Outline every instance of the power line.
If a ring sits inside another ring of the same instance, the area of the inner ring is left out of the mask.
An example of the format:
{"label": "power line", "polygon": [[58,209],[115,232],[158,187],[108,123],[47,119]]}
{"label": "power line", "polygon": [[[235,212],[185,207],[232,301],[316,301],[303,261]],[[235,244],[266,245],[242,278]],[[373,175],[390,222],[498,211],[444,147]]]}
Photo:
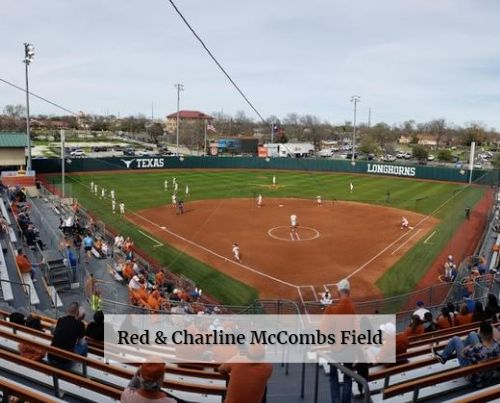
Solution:
{"label": "power line", "polygon": [[200,37],[189,23],[184,16],[180,11],[172,0],[168,0],[169,2],[188,28],[200,43],[212,59],[240,94],[247,103],[264,123],[267,123],[260,113],[258,111],[239,87],[220,63],[213,54],[208,48]]}
{"label": "power line", "polygon": [[[30,91],[27,92],[34,97],[50,104],[53,106],[71,114],[75,116],[79,116],[79,114],[68,109],[56,103],[36,94]],[[6,84],[23,92],[24,93],[26,93],[26,89],[19,86],[10,82],[7,80],[0,78],[0,81]]]}

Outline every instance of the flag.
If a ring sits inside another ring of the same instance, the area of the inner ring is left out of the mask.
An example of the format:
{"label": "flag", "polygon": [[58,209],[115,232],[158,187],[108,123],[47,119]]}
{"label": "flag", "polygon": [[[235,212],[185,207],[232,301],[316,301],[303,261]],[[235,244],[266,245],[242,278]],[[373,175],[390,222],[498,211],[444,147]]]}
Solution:
{"label": "flag", "polygon": [[211,124],[207,124],[207,130],[215,132],[217,132],[216,128],[212,125]]}

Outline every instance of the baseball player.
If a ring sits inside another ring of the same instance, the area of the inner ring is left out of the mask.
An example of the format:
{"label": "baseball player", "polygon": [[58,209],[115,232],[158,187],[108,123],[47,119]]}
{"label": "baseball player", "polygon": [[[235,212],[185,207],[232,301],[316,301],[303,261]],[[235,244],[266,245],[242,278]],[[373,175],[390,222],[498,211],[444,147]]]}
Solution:
{"label": "baseball player", "polygon": [[91,181],[90,186],[91,192],[93,192],[94,187],[94,183],[95,182]]}
{"label": "baseball player", "polygon": [[104,187],[101,189],[101,199],[104,199],[105,198],[106,190]]}
{"label": "baseball player", "polygon": [[116,202],[113,198],[111,202],[112,206],[112,213],[115,214],[116,206]]}
{"label": "baseball player", "polygon": [[177,198],[175,193],[173,193],[171,198],[173,207],[176,208],[177,208]]}
{"label": "baseball player", "polygon": [[119,205],[120,215],[124,215],[125,213],[125,206],[123,202],[119,203]]}
{"label": "baseball player", "polygon": [[350,182],[350,193],[352,194],[354,190],[354,186],[352,182]]}
{"label": "baseball player", "polygon": [[186,185],[185,190],[185,195],[188,196],[189,194],[189,187],[190,186]]}
{"label": "baseball player", "polygon": [[168,189],[168,180],[167,178],[164,182],[164,190],[167,191]]}
{"label": "baseball player", "polygon": [[232,250],[234,258],[237,262],[241,262],[240,249],[238,244],[237,243],[233,243],[233,247]]}
{"label": "baseball player", "polygon": [[272,180],[273,187],[276,187],[276,176],[273,175]]}
{"label": "baseball player", "polygon": [[176,182],[176,177],[173,177],[172,182],[174,185]]}
{"label": "baseball player", "polygon": [[257,198],[257,205],[259,208],[262,207],[263,203],[263,199],[261,194],[259,194]]}
{"label": "baseball player", "polygon": [[290,236],[293,242],[295,240],[300,240],[300,238],[297,232],[298,223],[297,218],[298,217],[294,214],[293,213],[290,217],[291,228],[290,232]]}
{"label": "baseball player", "polygon": [[94,192],[97,197],[98,194],[98,186],[96,183],[94,186]]}
{"label": "baseball player", "polygon": [[320,195],[319,194],[316,198],[317,204],[320,208],[322,205],[322,200]]}
{"label": "baseball player", "polygon": [[174,192],[177,192],[178,190],[178,184],[176,181],[174,184]]}
{"label": "baseball player", "polygon": [[407,219],[403,215],[401,222],[401,229],[408,228],[409,228],[409,223]]}
{"label": "baseball player", "polygon": [[111,199],[114,200],[115,200],[115,193],[114,189],[110,191]]}

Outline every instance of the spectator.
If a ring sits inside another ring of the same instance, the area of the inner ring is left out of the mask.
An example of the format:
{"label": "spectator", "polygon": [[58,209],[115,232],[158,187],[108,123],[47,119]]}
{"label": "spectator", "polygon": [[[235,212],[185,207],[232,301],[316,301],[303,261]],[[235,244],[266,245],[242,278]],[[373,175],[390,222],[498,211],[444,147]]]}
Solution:
{"label": "spectator", "polygon": [[473,322],[482,321],[486,319],[485,314],[482,303],[480,301],[476,301],[473,313],[472,320]]}
{"label": "spectator", "polygon": [[[327,306],[324,311],[324,315],[337,315],[342,314],[344,315],[355,314],[354,306],[350,297],[350,282],[346,279],[342,279],[337,285],[339,296],[339,300],[337,304]],[[352,378],[344,374],[344,382],[341,394],[338,376],[338,371],[332,367],[330,373],[330,389],[332,402],[350,402],[352,398]],[[320,327],[322,333],[332,333],[331,320],[325,319],[327,320],[322,320]],[[352,369],[353,365],[349,363],[344,364],[347,368]]]}
{"label": "spectator", "polygon": [[29,273],[33,282],[37,281],[35,277],[35,271],[32,264],[27,257],[23,252],[23,251],[20,247],[17,251],[16,262],[18,267],[22,274]]}
{"label": "spectator", "polygon": [[425,308],[424,309],[424,305],[423,301],[419,301],[415,304],[417,308],[413,314],[414,315],[418,315],[423,322],[425,315],[426,312],[429,312],[429,310]]}
{"label": "spectator", "polygon": [[427,333],[432,332],[438,330],[438,327],[436,323],[433,319],[432,313],[431,312],[427,312],[425,315],[424,320],[423,327],[424,325],[424,333]]}
{"label": "spectator", "polygon": [[444,265],[444,281],[449,282],[451,282],[455,280],[457,272],[456,266],[453,260],[453,256],[449,254],[447,262]]}
{"label": "spectator", "polygon": [[104,341],[104,316],[103,311],[99,310],[94,313],[93,322],[90,322],[87,326],[86,330],[85,335],[90,338],[97,341]]}
{"label": "spectator", "polygon": [[416,335],[423,334],[425,330],[423,325],[423,321],[421,320],[419,315],[415,314],[412,317],[410,324],[405,331],[408,337]]}
{"label": "spectator", "polygon": [[[457,336],[452,337],[445,348],[441,353],[437,353],[432,346],[432,354],[443,364],[456,353],[460,366],[464,367],[495,358],[500,356],[500,344],[493,339],[493,328],[488,322],[481,322],[479,330],[479,335],[475,332],[470,332],[468,336],[463,341]],[[494,375],[495,371],[483,371],[475,373],[468,379],[470,383],[478,387],[486,386]]]}
{"label": "spectator", "polygon": [[[252,344],[248,350],[248,361],[236,363],[230,361],[221,365],[219,368],[220,373],[229,378],[225,403],[258,402],[262,402],[265,397],[267,383],[272,374],[273,367],[270,363],[259,362],[265,357],[265,351],[263,346],[258,344]],[[241,356],[238,360],[242,361]]]}
{"label": "spectator", "polygon": [[[74,352],[78,340],[84,337],[85,333],[85,327],[82,321],[78,319],[80,314],[79,309],[79,305],[77,302],[73,302],[68,306],[67,315],[58,319],[54,332],[51,345],[52,346],[60,348],[69,352]],[[49,362],[61,368],[70,370],[73,366],[74,362],[64,358],[49,354],[48,356]]]}
{"label": "spectator", "polygon": [[453,317],[450,313],[448,307],[441,307],[441,312],[438,316],[437,321],[436,319],[436,324],[439,329],[446,329],[451,327],[454,326],[454,322]]}
{"label": "spectator", "polygon": [[455,325],[463,325],[467,324],[472,323],[473,315],[474,314],[470,313],[468,308],[466,304],[462,304],[460,308],[460,312],[455,317]]}
{"label": "spectator", "polygon": [[66,254],[67,266],[70,268],[73,275],[73,282],[77,282],[77,258],[70,245],[68,244],[66,247]]}
{"label": "spectator", "polygon": [[489,293],[487,299],[487,303],[484,312],[487,319],[491,318],[500,312],[500,306],[499,308],[497,297],[493,294]]}
{"label": "spectator", "polygon": [[79,254],[81,253],[82,239],[80,235],[78,233],[74,235],[73,240],[73,245],[75,249],[78,263],[80,262],[81,255]]}
{"label": "spectator", "polygon": [[88,263],[90,256],[91,258],[91,253],[93,245],[93,240],[89,233],[87,233],[83,240],[84,249],[86,254],[86,262]]}
{"label": "spectator", "polygon": [[[41,361],[45,356],[46,350],[42,348],[32,344],[24,342],[18,343],[18,348],[21,356],[35,361]],[[26,326],[32,329],[42,331],[42,328],[40,319],[31,315],[26,321]]]}
{"label": "spectator", "polygon": [[166,367],[164,363],[156,362],[149,362],[147,363],[143,363],[121,395],[120,401],[123,403],[144,403],[148,402],[165,403],[174,403],[177,401],[171,398],[164,392],[161,389],[163,382]]}
{"label": "spectator", "polygon": [[9,315],[9,322],[25,326],[26,322],[26,318],[25,317],[22,313],[18,312],[14,312]]}
{"label": "spectator", "polygon": [[323,295],[320,301],[320,302],[323,308],[324,307],[331,304],[333,300],[332,301],[331,294],[327,290]]}

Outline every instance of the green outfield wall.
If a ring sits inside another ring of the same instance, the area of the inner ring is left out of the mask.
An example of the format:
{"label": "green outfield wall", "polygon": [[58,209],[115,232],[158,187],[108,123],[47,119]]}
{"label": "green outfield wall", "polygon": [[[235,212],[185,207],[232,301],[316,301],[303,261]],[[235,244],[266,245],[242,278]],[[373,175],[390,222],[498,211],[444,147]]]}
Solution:
{"label": "green outfield wall", "polygon": [[[65,169],[67,173],[93,171],[159,169],[264,169],[275,170],[279,169],[309,171],[336,172],[393,176],[459,182],[469,182],[470,172],[466,169],[415,165],[391,164],[383,162],[357,161],[352,166],[351,161],[341,160],[294,158],[223,157],[150,157],[74,158],[66,160]],[[61,172],[61,159],[36,159],[32,161],[34,171],[38,173],[56,173]],[[472,181],[480,184],[497,185],[499,180],[499,170],[473,170]]]}

